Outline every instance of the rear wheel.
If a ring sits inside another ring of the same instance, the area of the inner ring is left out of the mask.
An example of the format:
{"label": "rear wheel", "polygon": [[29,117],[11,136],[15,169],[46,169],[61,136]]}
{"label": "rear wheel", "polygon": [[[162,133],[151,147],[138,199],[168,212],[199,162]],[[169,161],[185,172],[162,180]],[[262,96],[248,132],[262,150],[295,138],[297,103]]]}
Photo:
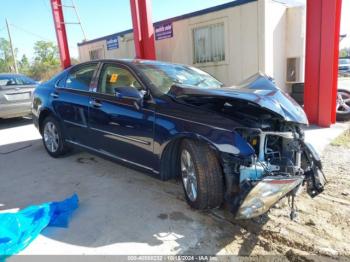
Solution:
{"label": "rear wheel", "polygon": [[184,140],[181,146],[179,158],[180,169],[186,200],[191,207],[198,209],[205,209],[218,207],[223,203],[224,185],[221,167],[217,158],[214,152],[208,145],[190,140]]}
{"label": "rear wheel", "polygon": [[55,157],[55,158],[65,154],[68,150],[68,147],[65,145],[64,140],[63,134],[60,126],[58,122],[55,118],[49,116],[44,119],[42,130],[42,133],[43,143],[46,150],[50,156]]}

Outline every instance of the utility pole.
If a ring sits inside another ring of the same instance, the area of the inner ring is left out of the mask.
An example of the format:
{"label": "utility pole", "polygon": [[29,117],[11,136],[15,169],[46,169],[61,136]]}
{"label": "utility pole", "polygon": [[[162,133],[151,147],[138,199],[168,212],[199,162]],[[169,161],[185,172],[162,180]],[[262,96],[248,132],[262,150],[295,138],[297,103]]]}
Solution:
{"label": "utility pole", "polygon": [[13,46],[12,41],[10,30],[9,24],[7,19],[6,18],[6,23],[8,34],[10,44],[11,52],[12,50],[12,55],[14,63],[15,72],[18,74],[18,70],[15,54]]}

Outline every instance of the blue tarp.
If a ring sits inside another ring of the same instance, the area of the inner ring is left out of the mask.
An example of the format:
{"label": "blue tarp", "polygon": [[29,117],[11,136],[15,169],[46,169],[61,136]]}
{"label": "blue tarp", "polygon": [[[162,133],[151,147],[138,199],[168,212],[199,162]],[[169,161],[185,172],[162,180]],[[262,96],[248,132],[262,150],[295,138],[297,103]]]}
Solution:
{"label": "blue tarp", "polygon": [[78,197],[75,193],[72,197],[60,202],[50,202],[39,205],[31,206],[15,213],[0,213],[0,256],[10,256],[19,252],[29,245],[40,233],[46,226],[64,227],[68,227],[69,220],[72,213],[78,206]]}

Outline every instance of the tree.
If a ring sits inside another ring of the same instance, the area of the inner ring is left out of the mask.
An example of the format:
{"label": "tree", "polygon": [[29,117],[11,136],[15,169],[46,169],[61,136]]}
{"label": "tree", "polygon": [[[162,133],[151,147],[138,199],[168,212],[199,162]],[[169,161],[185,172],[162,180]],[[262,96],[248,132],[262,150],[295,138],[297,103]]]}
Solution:
{"label": "tree", "polygon": [[[10,42],[4,38],[0,38],[0,72],[9,72],[14,71],[14,61],[12,55],[10,44]],[[17,53],[17,49],[15,49],[15,57]]]}
{"label": "tree", "polygon": [[41,80],[47,80],[60,70],[60,64],[58,51],[57,47],[52,42],[42,41],[37,41],[34,45],[34,61],[32,65],[31,72],[31,76],[36,79]]}
{"label": "tree", "polygon": [[26,55],[24,54],[18,64],[19,64],[19,69],[20,73],[27,75],[30,75],[31,73],[31,66],[28,59]]}
{"label": "tree", "polygon": [[350,47],[345,48],[341,49],[339,53],[339,57],[349,57],[350,55]]}

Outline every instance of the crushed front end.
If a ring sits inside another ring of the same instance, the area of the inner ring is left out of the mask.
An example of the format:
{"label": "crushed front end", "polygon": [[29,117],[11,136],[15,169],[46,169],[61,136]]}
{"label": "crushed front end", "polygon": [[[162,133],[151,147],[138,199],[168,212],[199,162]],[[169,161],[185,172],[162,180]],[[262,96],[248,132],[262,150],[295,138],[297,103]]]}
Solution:
{"label": "crushed front end", "polygon": [[265,130],[261,128],[238,128],[234,130],[254,149],[255,154],[245,158],[245,160],[229,155],[223,156],[224,162],[224,170],[226,178],[226,200],[228,201],[231,211],[235,213],[237,219],[247,219],[255,217],[265,213],[282,198],[289,195],[292,199],[291,220],[295,217],[294,199],[301,186],[306,185],[308,194],[313,197],[322,192],[325,184],[325,178],[323,174],[320,159],[312,146],[304,142],[304,134],[299,125],[286,123],[279,126],[278,131]]}
{"label": "crushed front end", "polygon": [[[245,81],[238,86],[221,88],[194,88],[173,86],[170,93],[179,101],[193,105],[207,111],[214,112],[227,119],[228,124],[232,124],[232,131],[237,138],[232,142],[236,150],[231,152],[221,152],[221,157],[225,180],[226,191],[225,198],[232,212],[236,214],[237,218],[252,218],[263,214],[282,198],[290,195],[292,199],[292,207],[291,218],[295,217],[294,199],[298,190],[302,185],[306,185],[308,194],[313,198],[323,191],[326,180],[322,172],[322,165],[318,155],[311,145],[305,142],[303,128],[308,125],[308,120],[304,111],[290,96],[275,85],[266,75],[256,74]],[[249,148],[248,152],[242,148]]]}

